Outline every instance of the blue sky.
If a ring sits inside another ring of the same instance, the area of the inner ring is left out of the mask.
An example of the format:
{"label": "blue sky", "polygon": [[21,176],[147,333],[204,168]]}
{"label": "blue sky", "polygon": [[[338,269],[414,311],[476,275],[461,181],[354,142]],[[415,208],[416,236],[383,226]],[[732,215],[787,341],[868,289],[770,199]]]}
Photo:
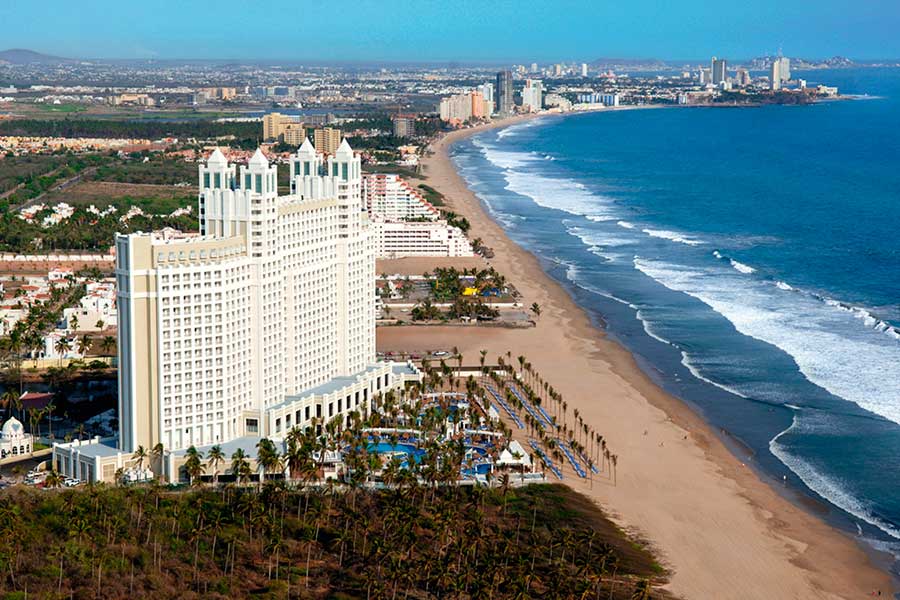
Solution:
{"label": "blue sky", "polygon": [[528,62],[591,60],[598,57],[652,57],[664,59],[704,59],[713,54],[733,59],[752,57],[783,48],[786,55],[814,58],[841,55],[857,58],[900,58],[900,0],[590,0],[574,1],[442,0],[323,1],[315,0],[117,0],[0,0],[0,46],[25,48],[70,57],[111,58],[217,58],[326,60]]}

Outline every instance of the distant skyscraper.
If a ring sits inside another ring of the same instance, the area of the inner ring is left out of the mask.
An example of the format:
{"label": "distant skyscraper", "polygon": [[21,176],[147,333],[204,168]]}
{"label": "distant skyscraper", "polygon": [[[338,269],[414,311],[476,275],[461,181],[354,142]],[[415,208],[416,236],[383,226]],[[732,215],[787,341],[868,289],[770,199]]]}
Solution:
{"label": "distant skyscraper", "polygon": [[342,137],[341,130],[329,127],[315,129],[313,133],[314,145],[317,152],[327,155],[334,155],[341,143]]}
{"label": "distant skyscraper", "polygon": [[739,68],[736,72],[736,81],[738,86],[745,87],[751,85],[751,77],[748,71],[743,68]]}
{"label": "distant skyscraper", "polygon": [[522,106],[525,111],[534,112],[541,110],[543,103],[543,91],[542,82],[538,80],[527,79],[522,92]]}
{"label": "distant skyscraper", "polygon": [[780,90],[782,86],[781,62],[778,58],[772,61],[770,68],[770,90]]}
{"label": "distant skyscraper", "polygon": [[718,85],[726,80],[727,76],[726,60],[713,57],[711,63],[711,68],[712,82],[714,85]]}
{"label": "distant skyscraper", "polygon": [[581,76],[583,77],[587,77],[588,75],[588,66],[586,63],[582,63],[581,66]]}
{"label": "distant skyscraper", "polygon": [[415,115],[397,115],[392,117],[393,131],[394,136],[400,138],[407,138],[415,136],[415,125],[416,119]]}
{"label": "distant skyscraper", "polygon": [[514,106],[513,85],[512,73],[508,70],[499,72],[496,77],[496,87],[495,91],[496,105],[496,112],[502,115],[507,115],[512,114]]}
{"label": "distant skyscraper", "polygon": [[784,82],[790,81],[792,77],[791,78],[790,58],[781,56],[777,60],[780,64],[780,71],[781,81]]}
{"label": "distant skyscraper", "polygon": [[532,63],[530,69],[531,73],[537,73],[538,71],[538,64],[536,63]]}
{"label": "distant skyscraper", "polygon": [[[495,100],[495,96],[494,92],[495,88],[493,83],[485,83],[477,87],[477,89],[482,95],[485,101],[491,103],[493,106]],[[493,109],[490,111],[493,112]]]}

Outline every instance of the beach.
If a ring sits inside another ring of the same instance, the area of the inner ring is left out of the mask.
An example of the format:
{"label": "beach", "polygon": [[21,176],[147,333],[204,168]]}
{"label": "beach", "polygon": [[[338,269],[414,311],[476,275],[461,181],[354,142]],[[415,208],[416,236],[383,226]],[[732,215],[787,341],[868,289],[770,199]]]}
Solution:
{"label": "beach", "polygon": [[[603,475],[592,483],[567,475],[565,483],[594,499],[624,528],[649,541],[673,573],[667,589],[685,598],[854,598],[870,596],[875,589],[890,597],[891,577],[872,563],[869,556],[856,541],[781,495],[731,453],[707,424],[683,402],[663,392],[653,383],[624,348],[606,338],[562,288],[543,272],[535,257],[512,242],[486,212],[456,172],[446,152],[452,143],[484,128],[474,128],[452,133],[433,144],[433,154],[422,160],[427,183],[445,195],[448,207],[467,218],[472,226],[470,237],[480,237],[496,254],[491,260],[472,259],[464,265],[490,264],[507,277],[522,294],[527,306],[536,301],[542,309],[533,329],[509,329],[494,327],[385,327],[378,330],[379,351],[418,351],[459,347],[465,365],[477,364],[480,349],[487,349],[490,364],[508,351],[525,357],[568,402],[570,415],[574,407],[607,441],[612,452],[619,454],[616,485]],[[380,262],[378,272],[422,273],[431,261],[419,259]],[[510,120],[487,127],[510,125]]]}

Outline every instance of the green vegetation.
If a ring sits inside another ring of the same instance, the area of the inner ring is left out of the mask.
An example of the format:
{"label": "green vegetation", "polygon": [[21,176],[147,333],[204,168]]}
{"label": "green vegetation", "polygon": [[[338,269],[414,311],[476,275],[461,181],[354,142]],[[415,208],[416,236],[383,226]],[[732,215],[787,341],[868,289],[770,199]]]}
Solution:
{"label": "green vegetation", "polygon": [[[40,224],[44,217],[52,213],[50,208],[37,212],[33,223],[26,222],[11,212],[0,213],[0,252],[43,252],[57,250],[79,250],[104,251],[113,244],[115,233],[127,233],[139,231],[151,231],[166,227],[170,227],[184,231],[194,231],[197,227],[197,216],[191,214],[174,217],[168,216],[173,206],[178,207],[193,205],[193,198],[179,198],[120,199],[109,203],[117,208],[117,212],[101,216],[88,212],[85,206],[76,206],[73,215],[60,223],[44,228]],[[135,204],[154,214],[134,216],[124,224],[120,219]]]}
{"label": "green vegetation", "polygon": [[[64,181],[73,177],[91,167],[97,166],[111,159],[107,156],[95,155],[83,155],[77,156],[69,155],[61,162],[47,161],[44,165],[54,165],[52,170],[19,175],[11,175],[6,177],[7,183],[11,183],[10,178],[14,181],[14,185],[22,185],[17,189],[0,201],[0,211],[38,197]],[[13,173],[25,163],[14,162],[6,172]],[[0,161],[0,164],[5,163],[9,158]],[[4,167],[0,167],[1,173]]]}
{"label": "green vegetation", "polygon": [[38,103],[34,105],[43,111],[58,113],[74,113],[83,112],[87,110],[85,105],[69,103],[63,104],[54,104]]}
{"label": "green vegetation", "polygon": [[231,487],[184,492],[170,491],[156,486],[55,491],[13,490],[0,494],[0,591],[4,598],[44,598],[408,598],[577,598],[632,599],[671,598],[656,587],[665,581],[651,553],[628,538],[587,499],[562,486],[540,485],[513,489],[506,480],[497,488],[403,486],[378,492],[353,488],[335,494],[328,486],[296,491],[276,482],[261,487]]}
{"label": "green vegetation", "polygon": [[239,140],[257,140],[261,134],[261,124],[253,122],[230,122],[218,123],[211,120],[181,121],[122,120],[79,118],[67,118],[52,120],[28,119],[13,119],[0,122],[0,135],[48,136],[57,137],[129,138],[156,139],[166,137],[205,139],[228,136],[233,136]]}
{"label": "green vegetation", "polygon": [[428,202],[435,206],[444,206],[445,203],[443,194],[431,187],[425,184],[419,184],[418,187],[422,194]]}
{"label": "green vegetation", "polygon": [[101,166],[89,178],[94,181],[101,181],[136,184],[171,185],[186,183],[196,187],[198,175],[198,165],[180,160],[152,157],[146,162],[135,160],[126,162],[112,163]]}

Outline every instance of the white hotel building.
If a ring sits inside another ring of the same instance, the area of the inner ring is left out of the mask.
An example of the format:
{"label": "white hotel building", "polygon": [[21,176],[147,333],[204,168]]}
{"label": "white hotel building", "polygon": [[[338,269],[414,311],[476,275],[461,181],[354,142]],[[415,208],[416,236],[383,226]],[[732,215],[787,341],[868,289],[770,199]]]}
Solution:
{"label": "white hotel building", "polygon": [[[376,395],[419,376],[411,366],[375,360],[375,243],[361,192],[361,164],[345,140],[326,162],[307,140],[290,160],[291,194],[278,196],[276,171],[259,149],[246,166],[230,165],[217,149],[200,169],[200,236],[175,239],[141,233],[116,237],[119,326],[119,451],[129,453],[161,443],[166,451],[162,475],[175,480],[185,450],[192,445],[203,451],[218,443],[228,457],[239,446],[252,457],[260,436],[280,440],[293,427],[306,427],[338,417],[348,421],[351,411],[368,412]],[[92,459],[91,470],[97,480],[108,480],[102,456],[114,456],[109,447],[96,449],[97,456],[83,443],[76,448],[59,444],[53,449],[57,466]]]}
{"label": "white hotel building", "polygon": [[470,257],[474,255],[472,245],[460,229],[450,225],[442,217],[441,212],[426,200],[418,191],[396,174],[365,174],[362,179],[364,196],[373,228],[376,258],[387,259],[419,256]]}

